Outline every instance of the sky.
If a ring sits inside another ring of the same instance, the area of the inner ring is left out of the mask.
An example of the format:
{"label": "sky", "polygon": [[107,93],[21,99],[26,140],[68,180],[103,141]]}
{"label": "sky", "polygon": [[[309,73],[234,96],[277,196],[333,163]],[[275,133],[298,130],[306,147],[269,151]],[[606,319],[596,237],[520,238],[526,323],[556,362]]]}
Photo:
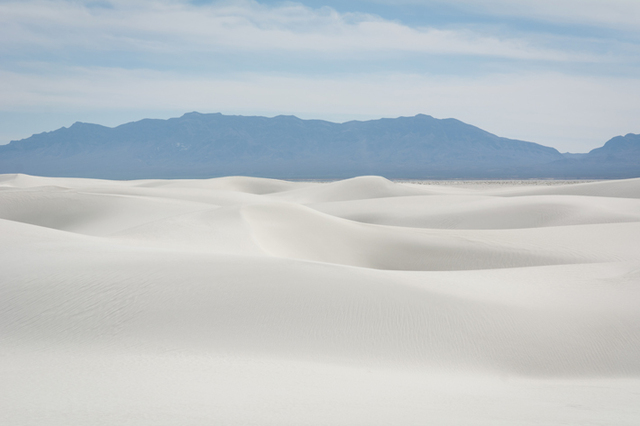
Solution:
{"label": "sky", "polygon": [[640,0],[303,0],[299,1],[205,0],[0,0],[0,144],[82,121],[112,126],[147,118],[171,118],[190,112],[274,116],[282,114],[338,122],[427,114],[439,118],[455,118],[501,136],[540,143],[565,152],[588,152],[615,136],[640,131]]}

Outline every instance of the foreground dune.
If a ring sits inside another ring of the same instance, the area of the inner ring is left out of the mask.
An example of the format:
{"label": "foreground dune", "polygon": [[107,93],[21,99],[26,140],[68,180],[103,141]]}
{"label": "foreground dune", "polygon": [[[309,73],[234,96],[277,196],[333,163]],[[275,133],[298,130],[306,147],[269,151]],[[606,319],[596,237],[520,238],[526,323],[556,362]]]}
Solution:
{"label": "foreground dune", "polygon": [[640,179],[556,185],[426,185],[394,183],[375,176],[328,183],[292,182],[240,177],[200,180],[109,181],[0,175],[0,425],[390,425],[639,424],[640,412]]}

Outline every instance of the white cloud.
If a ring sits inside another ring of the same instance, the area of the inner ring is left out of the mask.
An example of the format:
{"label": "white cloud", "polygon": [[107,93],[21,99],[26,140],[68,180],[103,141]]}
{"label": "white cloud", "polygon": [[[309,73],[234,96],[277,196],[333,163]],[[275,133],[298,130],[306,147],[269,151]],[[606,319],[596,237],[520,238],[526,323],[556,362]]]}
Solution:
{"label": "white cloud", "polygon": [[594,60],[593,56],[580,53],[566,52],[537,45],[531,40],[484,34],[473,31],[430,28],[414,28],[367,14],[340,14],[329,8],[313,9],[293,3],[275,7],[269,7],[250,1],[198,6],[179,1],[163,0],[112,1],[114,8],[88,8],[83,3],[58,0],[31,0],[27,1],[0,3],[0,49],[6,51],[13,49],[49,49],[82,48],[95,50],[140,51],[160,53],[169,52],[229,50],[250,52],[278,51],[343,53],[364,52],[408,52],[432,54],[452,54],[555,61]]}
{"label": "white cloud", "polygon": [[231,78],[194,78],[172,73],[107,69],[74,69],[56,76],[28,75],[6,72],[0,73],[0,110],[10,111],[42,108],[103,110],[123,108],[145,110],[219,111],[225,113],[278,115],[285,112],[308,118],[374,118],[427,113],[440,118],[453,117],[503,136],[533,141],[573,152],[586,151],[621,133],[638,132],[637,119],[640,114],[640,79],[613,80],[608,78],[576,77],[556,73],[513,75],[495,75],[472,79],[452,77],[430,77],[412,74],[388,74],[348,75],[318,78],[305,76],[244,74]]}
{"label": "white cloud", "polygon": [[482,3],[493,12],[531,17],[553,21],[601,25],[618,28],[622,26],[637,32],[640,20],[640,1],[636,0],[537,0],[533,1],[527,0],[484,0]]}
{"label": "white cloud", "polygon": [[640,22],[640,1],[636,0],[369,0],[373,3],[380,3],[396,5],[405,4],[423,5],[436,4],[445,4],[449,6],[456,6],[475,11],[483,11],[492,15],[505,16],[515,16],[560,23],[567,23],[593,25],[640,32],[638,22]]}

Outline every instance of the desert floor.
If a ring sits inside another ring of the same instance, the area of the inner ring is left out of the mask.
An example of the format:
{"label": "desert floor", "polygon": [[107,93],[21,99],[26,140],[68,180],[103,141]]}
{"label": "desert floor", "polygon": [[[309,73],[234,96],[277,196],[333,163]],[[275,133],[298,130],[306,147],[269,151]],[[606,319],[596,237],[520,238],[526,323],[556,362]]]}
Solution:
{"label": "desert floor", "polygon": [[326,183],[296,182],[240,177],[199,180],[116,181],[0,175],[0,424],[9,426],[182,425],[363,425],[640,425],[640,179],[579,183],[573,182],[395,183],[375,176]]}

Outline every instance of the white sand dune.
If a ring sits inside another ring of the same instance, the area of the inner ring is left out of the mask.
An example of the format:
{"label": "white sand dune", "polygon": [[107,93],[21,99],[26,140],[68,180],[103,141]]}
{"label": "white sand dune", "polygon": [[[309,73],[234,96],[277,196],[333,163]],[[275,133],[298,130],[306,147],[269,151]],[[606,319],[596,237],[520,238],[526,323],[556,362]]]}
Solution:
{"label": "white sand dune", "polygon": [[605,223],[632,222],[640,221],[640,199],[584,196],[573,196],[561,197],[550,195],[507,197],[465,194],[457,195],[398,197],[391,204],[385,198],[313,204],[311,208],[336,216],[359,222],[416,228],[459,229],[509,229]]}
{"label": "white sand dune", "polygon": [[553,195],[576,195],[606,197],[631,198],[640,199],[640,178],[615,181],[609,181],[591,182],[568,185],[549,185],[513,187],[490,191],[490,193],[497,194],[505,196],[509,195],[520,196],[527,194],[538,195],[548,194]]}
{"label": "white sand dune", "polygon": [[575,425],[592,424],[639,425],[640,417],[640,179],[547,186],[463,187],[399,184],[374,176],[329,183],[291,182],[239,177],[190,181],[109,181],[4,175],[0,179],[0,425],[426,425]]}

